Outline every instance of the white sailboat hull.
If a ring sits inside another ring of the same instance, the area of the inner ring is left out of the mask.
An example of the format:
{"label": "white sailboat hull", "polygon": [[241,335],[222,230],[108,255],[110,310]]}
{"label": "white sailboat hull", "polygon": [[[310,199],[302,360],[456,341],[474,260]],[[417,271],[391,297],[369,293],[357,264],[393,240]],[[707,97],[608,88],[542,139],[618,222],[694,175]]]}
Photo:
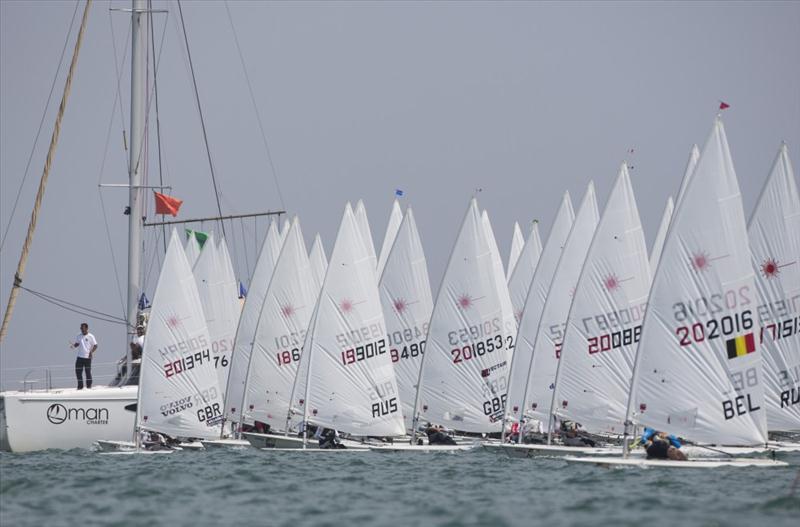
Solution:
{"label": "white sailboat hull", "polygon": [[621,455],[622,451],[622,447],[607,447],[603,448],[589,447],[582,447],[559,445],[533,444],[487,443],[482,446],[488,449],[493,449],[498,452],[502,452],[513,458],[528,458],[542,456],[607,455]]}
{"label": "white sailboat hull", "polygon": [[476,443],[470,444],[448,445],[422,445],[400,444],[386,445],[370,446],[370,451],[383,452],[449,452],[468,451],[480,447],[480,443]]}
{"label": "white sailboat hull", "polygon": [[50,449],[90,448],[99,439],[123,441],[130,440],[134,428],[135,412],[124,408],[136,403],[138,387],[134,386],[119,387],[98,387],[83,390],[71,389],[40,390],[23,392],[9,391],[0,394],[0,450],[15,452],[27,452]]}
{"label": "white sailboat hull", "polygon": [[[287,436],[275,434],[265,434],[246,432],[241,435],[248,441],[250,445],[256,448],[263,449],[292,450],[303,450],[303,438],[295,436]],[[355,441],[344,439],[340,441],[346,448],[341,450],[351,449],[362,450],[368,449],[368,445]],[[305,450],[338,450],[336,449],[319,449],[317,440],[309,437]]]}
{"label": "white sailboat hull", "polygon": [[613,457],[578,457],[566,456],[564,460],[574,463],[588,463],[606,467],[627,466],[632,466],[646,468],[654,467],[667,468],[695,468],[693,469],[728,467],[775,467],[788,466],[786,462],[757,458],[729,458],[701,459],[681,461],[654,459]]}
{"label": "white sailboat hull", "polygon": [[201,442],[203,446],[207,449],[220,448],[250,448],[251,446],[250,442],[246,440],[242,439],[217,439],[215,440],[202,440]]}

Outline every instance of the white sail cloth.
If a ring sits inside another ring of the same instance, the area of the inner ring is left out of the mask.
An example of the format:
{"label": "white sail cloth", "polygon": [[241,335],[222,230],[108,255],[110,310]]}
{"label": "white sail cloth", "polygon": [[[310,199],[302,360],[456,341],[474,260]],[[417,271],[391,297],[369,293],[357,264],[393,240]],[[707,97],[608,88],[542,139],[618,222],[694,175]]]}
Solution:
{"label": "white sail cloth", "polygon": [[763,347],[765,390],[768,430],[773,431],[800,431],[800,198],[786,144],[781,147],[749,223],[748,230],[758,293],[758,315],[761,328],[758,339]]}
{"label": "white sail cloth", "polygon": [[392,436],[402,435],[405,431],[397,384],[386,337],[386,329],[378,291],[374,253],[370,253],[365,238],[348,203],[344,213],[320,295],[311,332],[306,340],[307,344],[303,359],[308,369],[304,401],[305,420],[317,425],[357,435]]}
{"label": "white sail cloth", "polygon": [[521,406],[525,409],[525,415],[531,415],[545,423],[549,423],[549,411],[553,393],[555,376],[564,336],[566,324],[576,285],[598,222],[598,213],[594,185],[590,181],[558,263],[544,306],[538,328],[534,334],[529,326],[521,330],[517,342],[517,349],[523,348],[531,358],[527,376],[527,384]]}
{"label": "white sail cloth", "polygon": [[635,366],[629,410],[634,422],[673,433],[698,442],[733,445],[764,444],[767,439],[761,351],[758,342],[757,294],[740,192],[722,122],[717,118],[683,197],[679,198],[652,287]]}
{"label": "white sail cloth", "polygon": [[630,382],[651,280],[647,249],[634,194],[627,167],[623,164],[597,227],[577,284],[568,320],[555,382],[553,413],[581,424],[585,430],[597,433],[623,434]]}
{"label": "white sail cloth", "polygon": [[523,236],[518,222],[515,222],[514,224],[510,249],[507,267],[506,277],[509,282],[525,244],[525,239]]}
{"label": "white sail cloth", "polygon": [[470,203],[448,264],[432,314],[421,372],[416,407],[422,418],[430,422],[469,432],[496,432],[500,430],[508,380],[508,373],[513,351],[516,325],[499,253],[487,228],[489,223],[482,219],[475,199]]}
{"label": "white sail cloth", "polygon": [[428,326],[433,308],[433,302],[426,261],[412,209],[408,208],[387,256],[386,262],[379,286],[383,311],[385,318],[389,349],[394,366],[407,429],[411,429],[414,402],[422,359],[425,349]]}
{"label": "white sail cloth", "polygon": [[365,206],[362,200],[358,200],[354,213],[355,219],[359,230],[361,234],[366,248],[374,264],[373,267],[377,268],[377,258],[370,226]]}
{"label": "white sail cloth", "polygon": [[[524,245],[515,266],[508,283],[509,291],[516,319],[519,322],[528,292],[532,283],[542,252],[542,244],[538,227],[538,222],[534,221],[531,225],[527,240]],[[562,206],[566,207],[566,201],[562,201]],[[569,226],[567,225],[565,231],[569,232]],[[568,200],[567,195],[564,200]],[[565,220],[567,215],[565,210]],[[569,206],[571,211],[571,203]]]}
{"label": "white sail cloth", "polygon": [[138,395],[137,411],[139,428],[163,433],[172,437],[195,438],[213,438],[218,436],[223,415],[223,401],[210,347],[210,339],[193,274],[176,232],[173,230],[154,295],[143,352]]}
{"label": "white sail cloth", "polygon": [[299,221],[296,216],[292,222],[273,272],[257,324],[253,348],[246,380],[245,396],[243,406],[243,422],[251,424],[256,420],[268,424],[274,430],[284,429],[290,406],[290,400],[307,331],[316,303],[320,287],[310,265]]}
{"label": "white sail cloth", "polygon": [[328,263],[324,248],[319,234],[316,234],[315,239],[310,252],[309,255],[310,264],[315,277],[317,281],[317,283],[322,284],[327,268]]}
{"label": "white sail cloth", "polygon": [[508,390],[508,403],[506,407],[506,417],[517,422],[521,420],[523,412],[523,400],[528,378],[533,351],[533,344],[554,274],[574,221],[574,212],[569,194],[565,193],[555,217],[551,231],[525,295],[520,294],[523,288],[517,286],[517,276],[512,277],[510,292],[516,318],[519,324],[518,338],[529,338],[525,345],[516,347],[513,359]]}
{"label": "white sail cloth", "polygon": [[241,422],[242,403],[244,396],[245,381],[250,360],[258,318],[264,303],[267,288],[271,279],[275,264],[283,243],[283,237],[279,232],[276,224],[273,220],[270,225],[261,249],[259,257],[251,279],[248,293],[240,316],[236,334],[227,387],[225,393],[225,405],[226,419],[236,423]]}
{"label": "white sail cloth", "polygon": [[209,332],[212,357],[217,372],[220,387],[226,387],[234,340],[240,311],[235,278],[231,280],[227,267],[230,263],[225,261],[227,253],[215,243],[214,234],[210,233],[204,248],[194,265],[193,272]]}
{"label": "white sail cloth", "polygon": [[378,259],[377,270],[377,276],[381,278],[388,257],[397,235],[404,217],[403,213],[396,198],[393,203],[388,223]]}

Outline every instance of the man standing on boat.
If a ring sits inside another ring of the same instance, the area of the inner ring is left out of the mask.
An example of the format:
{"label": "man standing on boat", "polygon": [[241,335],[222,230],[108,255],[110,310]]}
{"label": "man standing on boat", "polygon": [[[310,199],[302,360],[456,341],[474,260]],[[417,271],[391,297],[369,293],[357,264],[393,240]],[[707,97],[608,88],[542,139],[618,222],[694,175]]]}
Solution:
{"label": "man standing on boat", "polygon": [[83,375],[85,370],[86,382],[86,387],[91,388],[92,384],[91,365],[91,361],[94,354],[98,347],[97,342],[93,334],[89,333],[89,328],[88,324],[84,322],[80,326],[81,333],[77,336],[76,341],[72,344],[72,348],[78,348],[78,352],[75,364],[75,369],[78,385],[78,390],[82,390],[84,386]]}

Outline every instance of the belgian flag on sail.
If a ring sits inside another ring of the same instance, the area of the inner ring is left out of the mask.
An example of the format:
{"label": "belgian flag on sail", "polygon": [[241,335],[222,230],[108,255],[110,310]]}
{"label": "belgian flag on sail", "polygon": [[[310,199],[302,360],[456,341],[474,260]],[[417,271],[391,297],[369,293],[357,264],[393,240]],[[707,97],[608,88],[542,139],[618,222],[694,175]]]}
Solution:
{"label": "belgian flag on sail", "polygon": [[726,341],[726,347],[729,360],[734,358],[744,356],[755,351],[755,345],[753,333],[748,333],[748,334],[736,337]]}

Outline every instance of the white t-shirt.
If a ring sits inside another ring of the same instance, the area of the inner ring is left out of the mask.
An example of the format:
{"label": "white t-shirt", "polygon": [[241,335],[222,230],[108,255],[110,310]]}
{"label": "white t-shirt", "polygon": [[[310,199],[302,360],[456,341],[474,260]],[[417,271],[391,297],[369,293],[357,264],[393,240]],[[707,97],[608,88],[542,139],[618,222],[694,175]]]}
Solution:
{"label": "white t-shirt", "polygon": [[97,342],[94,336],[90,332],[85,335],[81,333],[77,337],[75,342],[78,344],[78,357],[83,358],[90,358],[91,356],[90,352],[95,345],[97,345]]}

